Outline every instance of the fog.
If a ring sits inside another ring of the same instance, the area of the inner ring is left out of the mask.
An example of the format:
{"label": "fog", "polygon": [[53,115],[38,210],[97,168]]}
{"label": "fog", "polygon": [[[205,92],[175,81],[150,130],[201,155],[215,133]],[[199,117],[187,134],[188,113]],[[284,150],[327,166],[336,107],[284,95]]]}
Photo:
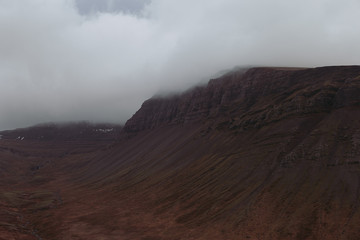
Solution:
{"label": "fog", "polygon": [[330,65],[360,64],[360,2],[356,0],[296,0],[292,1],[278,0],[136,0],[0,0],[0,130],[23,127],[43,122],[60,121],[78,121],[82,120],[117,123],[124,123],[140,106],[143,101],[157,93],[184,90],[224,69],[245,65],[288,66],[308,67]]}

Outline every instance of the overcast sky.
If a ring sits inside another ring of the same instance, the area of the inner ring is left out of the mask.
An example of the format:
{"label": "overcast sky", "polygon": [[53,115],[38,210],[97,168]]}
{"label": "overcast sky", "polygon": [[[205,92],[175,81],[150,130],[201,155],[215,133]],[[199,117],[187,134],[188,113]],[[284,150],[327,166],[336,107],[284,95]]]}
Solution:
{"label": "overcast sky", "polygon": [[360,64],[360,0],[352,0],[174,0],[0,0],[0,130],[27,126],[38,123],[54,121],[72,121],[83,120],[124,123],[140,106],[144,100],[159,92],[183,90],[221,70],[231,68],[236,65],[309,66]]}

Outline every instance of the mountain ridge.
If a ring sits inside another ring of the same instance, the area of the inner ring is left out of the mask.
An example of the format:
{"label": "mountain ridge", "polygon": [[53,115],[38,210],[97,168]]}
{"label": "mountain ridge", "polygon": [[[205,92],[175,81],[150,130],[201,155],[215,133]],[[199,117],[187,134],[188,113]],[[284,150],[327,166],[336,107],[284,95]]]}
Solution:
{"label": "mountain ridge", "polygon": [[[264,124],[260,121],[270,121],[276,119],[275,115],[281,115],[285,110],[292,113],[297,110],[299,114],[315,111],[329,111],[332,105],[341,106],[351,105],[353,101],[358,102],[359,85],[357,79],[359,72],[359,66],[326,67],[305,69],[291,68],[273,68],[267,67],[252,68],[246,71],[234,72],[212,80],[204,87],[198,87],[176,96],[164,98],[152,98],[144,102],[141,107],[126,123],[124,128],[128,133],[146,129],[150,129],[162,124],[181,124],[193,121],[201,121],[201,119],[230,118],[234,126],[244,127],[248,124]],[[271,94],[281,93],[283,91],[282,95],[277,96],[276,103],[273,108],[259,113],[262,109],[253,104],[257,101],[265,101],[261,104],[266,106],[267,96]],[[247,120],[245,115],[254,114],[253,118]],[[281,104],[282,100],[287,102]]]}

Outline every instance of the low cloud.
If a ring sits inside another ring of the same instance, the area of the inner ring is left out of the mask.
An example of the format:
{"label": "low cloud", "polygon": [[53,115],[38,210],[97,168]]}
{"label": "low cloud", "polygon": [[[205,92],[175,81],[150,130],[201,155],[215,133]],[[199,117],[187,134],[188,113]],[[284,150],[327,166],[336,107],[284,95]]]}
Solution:
{"label": "low cloud", "polygon": [[360,64],[360,1],[320,0],[287,1],[283,0],[216,0],[179,1],[171,0],[106,1],[56,0],[0,0],[0,129],[22,127],[42,122],[87,120],[124,123],[139,107],[144,100],[159,92],[168,91],[181,91],[221,70],[237,65],[310,66]]}

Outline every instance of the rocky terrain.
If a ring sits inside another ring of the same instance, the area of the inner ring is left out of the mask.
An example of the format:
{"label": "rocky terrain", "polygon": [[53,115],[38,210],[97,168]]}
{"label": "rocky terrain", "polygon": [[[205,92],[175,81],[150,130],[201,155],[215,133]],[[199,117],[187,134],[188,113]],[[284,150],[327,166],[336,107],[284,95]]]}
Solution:
{"label": "rocky terrain", "polygon": [[0,239],[172,239],[357,239],[360,234],[360,95],[360,66],[339,66],[315,68],[254,68],[229,73],[219,78],[210,80],[208,84],[171,97],[157,97],[147,100],[123,128],[112,126],[69,125],[60,127],[55,125],[42,125],[31,128],[1,132],[0,147]]}

